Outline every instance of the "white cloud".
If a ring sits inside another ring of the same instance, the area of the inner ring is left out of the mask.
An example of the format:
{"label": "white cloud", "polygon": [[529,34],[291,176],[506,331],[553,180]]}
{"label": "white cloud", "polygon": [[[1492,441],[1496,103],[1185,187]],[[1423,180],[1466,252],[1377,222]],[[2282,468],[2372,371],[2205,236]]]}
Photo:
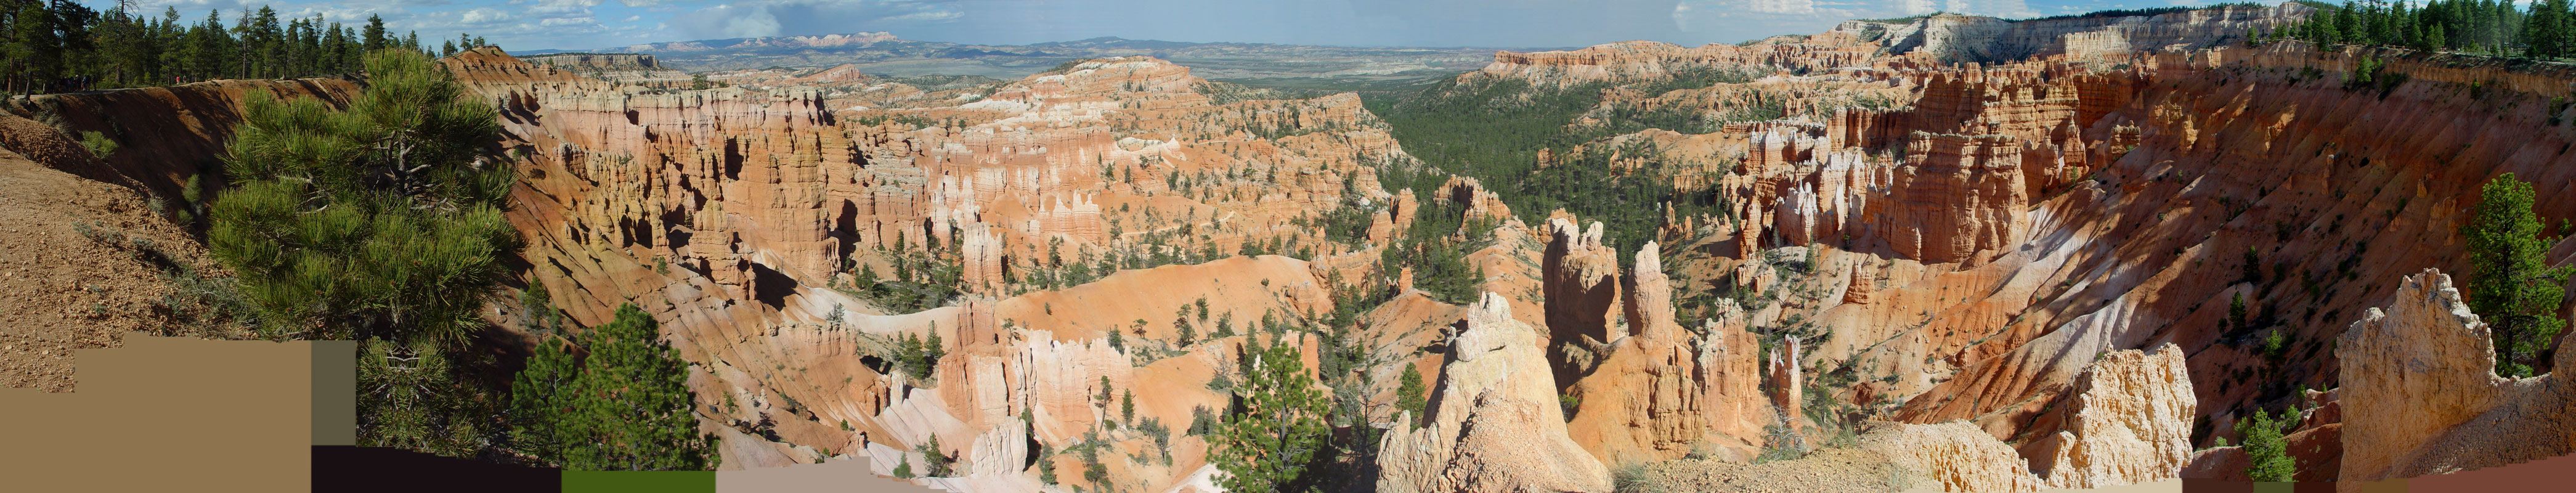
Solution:
{"label": "white cloud", "polygon": [[1814,0],[1749,0],[1748,10],[1755,12],[1775,14],[1812,14],[1816,12]]}
{"label": "white cloud", "polygon": [[488,8],[476,8],[464,12],[459,21],[468,24],[476,24],[498,22],[512,20],[515,16],[506,12]]}
{"label": "white cloud", "polygon": [[925,25],[955,22],[967,15],[948,3],[904,0],[738,0],[674,15],[669,18],[678,40],[773,36],[795,34],[845,33],[866,30],[900,29],[907,25]]}
{"label": "white cloud", "polygon": [[944,10],[928,10],[887,17],[883,19],[890,20],[915,21],[940,21],[957,19],[964,16],[963,12]]}
{"label": "white cloud", "polygon": [[537,0],[536,5],[527,9],[531,12],[543,14],[576,14],[587,15],[592,7],[599,5],[602,0]]}
{"label": "white cloud", "polygon": [[538,25],[550,27],[575,26],[591,25],[596,23],[593,17],[578,17],[576,18],[550,18],[541,20]]}
{"label": "white cloud", "polygon": [[1944,11],[1956,13],[2007,18],[2025,18],[2042,16],[2042,13],[2029,7],[2024,0],[1947,0]]}
{"label": "white cloud", "polygon": [[628,22],[628,23],[640,21],[643,17],[639,15],[633,15],[619,22]]}
{"label": "white cloud", "polygon": [[[775,16],[768,12],[768,8],[743,8],[753,12],[725,20],[721,32],[726,37],[759,37],[776,36],[780,34],[782,27]],[[720,8],[716,10],[735,10],[732,8]]]}

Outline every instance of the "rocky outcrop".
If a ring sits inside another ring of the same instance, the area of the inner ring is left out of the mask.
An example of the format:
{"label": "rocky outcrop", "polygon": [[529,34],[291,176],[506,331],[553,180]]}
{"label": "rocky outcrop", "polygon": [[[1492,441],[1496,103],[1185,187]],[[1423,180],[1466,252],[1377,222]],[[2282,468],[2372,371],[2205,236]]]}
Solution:
{"label": "rocky outcrop", "polygon": [[1460,205],[1463,209],[1463,219],[1488,219],[1499,221],[1514,217],[1511,210],[1501,196],[1485,188],[1477,179],[1470,177],[1454,176],[1441,186],[1441,198],[1451,203]]}
{"label": "rocky outcrop", "polygon": [[2027,471],[2021,458],[2010,448],[1968,423],[1955,422],[1935,425],[1890,423],[1862,436],[1859,447],[1888,457],[1893,464],[1933,483],[1942,491],[1959,492],[2017,492],[2034,491],[2042,486],[2042,481]]}
{"label": "rocky outcrop", "polygon": [[2075,381],[2066,405],[2071,412],[2058,434],[2054,464],[2041,473],[2047,476],[2049,488],[2096,488],[2158,481],[2173,478],[2192,460],[2191,427],[2198,414],[2184,355],[2179,347],[2168,343],[2149,353],[2131,349],[2105,354]]}
{"label": "rocky outcrop", "polygon": [[1649,242],[1636,253],[1634,269],[1624,284],[1622,306],[1638,333],[1613,341],[1602,362],[1565,392],[1580,399],[1581,406],[1568,425],[1570,437],[1603,463],[1615,464],[1676,459],[1693,452],[1714,453],[1718,458],[1742,460],[1757,454],[1764,438],[1759,433],[1774,416],[1760,391],[1756,340],[1741,327],[1742,313],[1729,301],[1720,306],[1716,319],[1709,320],[1697,336],[1674,323],[1670,280],[1664,273],[1658,245]]}
{"label": "rocky outcrop", "polygon": [[1578,229],[1573,221],[1563,218],[1550,219],[1548,233],[1551,238],[1541,262],[1547,327],[1545,344],[1557,382],[1569,386],[1599,363],[1598,347],[1629,335],[1627,328],[1621,326],[1619,264],[1611,247],[1603,243],[1602,223],[1595,222],[1587,229]]}
{"label": "rocky outcrop", "polygon": [[1800,339],[1793,337],[1783,338],[1779,347],[1770,353],[1766,365],[1767,386],[1770,403],[1782,415],[1794,421],[1804,416],[1806,372],[1800,357]]}
{"label": "rocky outcrop", "polygon": [[1404,418],[1380,440],[1378,492],[1502,492],[1549,491],[1610,492],[1609,470],[1569,438],[1556,402],[1556,388],[1541,349],[1537,331],[1511,318],[1508,303],[1501,295],[1488,292],[1470,309],[1464,329],[1453,336],[1425,417],[1428,426],[1417,428]]}
{"label": "rocky outcrop", "polygon": [[[2371,308],[2336,340],[2336,353],[2341,363],[2341,387],[2336,391],[2341,409],[2341,468],[2338,480],[2344,484],[2442,473],[2522,462],[2576,452],[2576,389],[2559,373],[2519,379],[2498,378],[2493,371],[2495,353],[2486,324],[2470,311],[2448,276],[2433,268],[2406,278],[2386,309]],[[2560,352],[2555,368],[2576,368],[2576,352]]]}
{"label": "rocky outcrop", "polygon": [[1890,199],[1869,202],[1876,208],[1867,215],[1881,238],[1889,242],[1897,251],[1927,263],[1975,262],[1979,253],[1992,252],[2019,242],[2028,226],[2028,200],[2026,196],[2019,144],[2008,138],[1918,134],[1908,148],[1907,165],[1892,170]]}
{"label": "rocky outcrop", "polygon": [[2185,475],[2187,466],[2196,471],[2223,471],[2227,464],[2241,464],[2241,452],[2233,463],[2222,453],[2195,456],[2188,439],[2196,414],[2184,356],[2178,347],[2169,344],[2150,352],[2127,350],[2108,353],[2083,373],[2068,400],[2069,415],[2058,435],[2055,455],[2045,458],[2047,468],[2034,475],[2021,453],[1971,423],[1956,422],[1934,425],[1886,424],[1863,435],[1860,447],[1889,456],[1891,461],[1938,483],[1944,491],[2030,491],[2042,488],[2086,489],[2160,481]]}
{"label": "rocky outcrop", "polygon": [[1711,311],[1712,317],[1703,322],[1697,342],[1696,373],[1692,376],[1700,392],[1699,402],[1707,432],[1708,443],[1724,452],[1719,458],[1742,460],[1757,454],[1764,443],[1763,428],[1776,422],[1776,411],[1763,391],[1763,376],[1760,358],[1760,343],[1746,325],[1748,314],[1731,300],[1718,300]]}

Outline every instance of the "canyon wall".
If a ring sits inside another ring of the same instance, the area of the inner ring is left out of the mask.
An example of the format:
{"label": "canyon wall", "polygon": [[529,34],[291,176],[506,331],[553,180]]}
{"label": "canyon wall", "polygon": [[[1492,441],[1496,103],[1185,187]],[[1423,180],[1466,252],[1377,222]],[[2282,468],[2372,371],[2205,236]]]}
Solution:
{"label": "canyon wall", "polygon": [[[1841,107],[1807,111],[1785,122],[1737,123],[1705,135],[1649,130],[1591,144],[1651,143],[1667,155],[1713,157],[1681,160],[1675,187],[1712,187],[1735,208],[1724,215],[1673,219],[1662,263],[1679,284],[1766,295],[1773,303],[1745,307],[1744,324],[1775,329],[1813,324],[1832,336],[1806,347],[1786,370],[1814,372],[1766,386],[1823,385],[1845,411],[1918,423],[1966,420],[2007,443],[2054,484],[2125,482],[2177,475],[2193,446],[2229,437],[2241,413],[2299,402],[2299,388],[2336,386],[2344,359],[2327,344],[2366,310],[2392,300],[2403,276],[2426,267],[2457,268],[2459,212],[2488,178],[2508,171],[2551,190],[2568,184],[2563,108],[2546,102],[2567,95],[2567,67],[2459,55],[2351,48],[2324,51],[2296,41],[2241,47],[2234,35],[2304,17],[2304,6],[2159,16],[2129,48],[2069,47],[2073,24],[2138,25],[2133,18],[2018,27],[2049,35],[1979,34],[1988,46],[2023,46],[2053,35],[2060,51],[2027,51],[2039,59],[1984,59],[1992,64],[1936,65],[1917,60],[1927,53],[1968,53],[1962,37],[1869,61],[1869,69],[1782,73],[1759,80],[1653,95],[1613,95],[1603,104],[1649,108],[1672,100],[1735,104],[1703,95],[1841,87],[1831,94],[1865,94],[1868,83],[1904,91],[1913,102],[1894,108]],[[2077,424],[2085,369],[2119,350],[2162,347],[2157,365],[2181,364],[2183,391],[2165,391],[2155,417],[2118,424]],[[1536,87],[1563,81],[1648,81],[1647,67],[1674,70],[1672,50],[1632,43],[1584,51],[1497,58],[1497,66],[1461,78],[1528,77]],[[2114,463],[2067,462],[2074,429],[2099,426],[2126,430]],[[2328,447],[2345,425],[2325,421],[2295,429],[2302,456],[2337,457]],[[2365,57],[2381,63],[2375,87],[2345,83]],[[2542,217],[2569,216],[2576,203],[2542,194]],[[2242,322],[2227,319],[2232,297],[2242,295],[2252,315]],[[1630,384],[1620,402],[1644,401],[1651,384]],[[1827,46],[1853,41],[1820,35],[1805,42]],[[1550,307],[1579,305],[1551,296]]]}
{"label": "canyon wall", "polygon": [[2229,5],[2149,16],[2109,16],[2010,21],[1988,17],[1941,14],[1920,17],[1900,24],[1848,20],[1834,30],[1881,34],[1893,52],[1916,55],[1939,62],[2009,62],[2035,57],[2061,56],[2080,59],[2110,59],[2173,49],[2197,49],[2241,41],[2249,30],[2273,31],[2295,25],[2316,12],[2315,8],[2289,1],[2272,6]]}

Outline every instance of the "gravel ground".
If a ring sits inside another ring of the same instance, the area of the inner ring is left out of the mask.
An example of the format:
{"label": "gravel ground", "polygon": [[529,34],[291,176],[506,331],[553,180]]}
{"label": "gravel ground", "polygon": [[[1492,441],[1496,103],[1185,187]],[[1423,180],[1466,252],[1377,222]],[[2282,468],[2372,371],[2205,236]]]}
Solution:
{"label": "gravel ground", "polygon": [[1880,455],[1859,449],[1831,448],[1818,450],[1802,459],[1755,464],[1742,464],[1703,460],[1678,460],[1646,466],[1641,491],[1678,493],[1687,492],[1765,492],[1798,493],[1887,492],[1905,490],[1913,483],[1902,470]]}

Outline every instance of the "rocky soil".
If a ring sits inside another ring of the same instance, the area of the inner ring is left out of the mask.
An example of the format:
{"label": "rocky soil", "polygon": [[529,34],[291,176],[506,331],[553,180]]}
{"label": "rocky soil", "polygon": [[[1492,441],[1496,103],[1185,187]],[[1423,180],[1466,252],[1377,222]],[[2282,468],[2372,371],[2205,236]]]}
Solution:
{"label": "rocky soil", "polygon": [[[175,220],[192,207],[179,197],[188,178],[208,169],[246,96],[253,93],[342,100],[355,85],[340,80],[226,81],[80,95],[13,97],[0,115],[0,207],[0,312],[13,315],[0,324],[0,386],[74,391],[77,350],[115,346],[129,332],[231,339],[255,337],[241,317],[246,307],[227,288],[232,275],[211,259],[189,227]],[[89,131],[120,145],[103,157],[80,142]],[[205,190],[221,190],[220,173],[211,173]]]}

